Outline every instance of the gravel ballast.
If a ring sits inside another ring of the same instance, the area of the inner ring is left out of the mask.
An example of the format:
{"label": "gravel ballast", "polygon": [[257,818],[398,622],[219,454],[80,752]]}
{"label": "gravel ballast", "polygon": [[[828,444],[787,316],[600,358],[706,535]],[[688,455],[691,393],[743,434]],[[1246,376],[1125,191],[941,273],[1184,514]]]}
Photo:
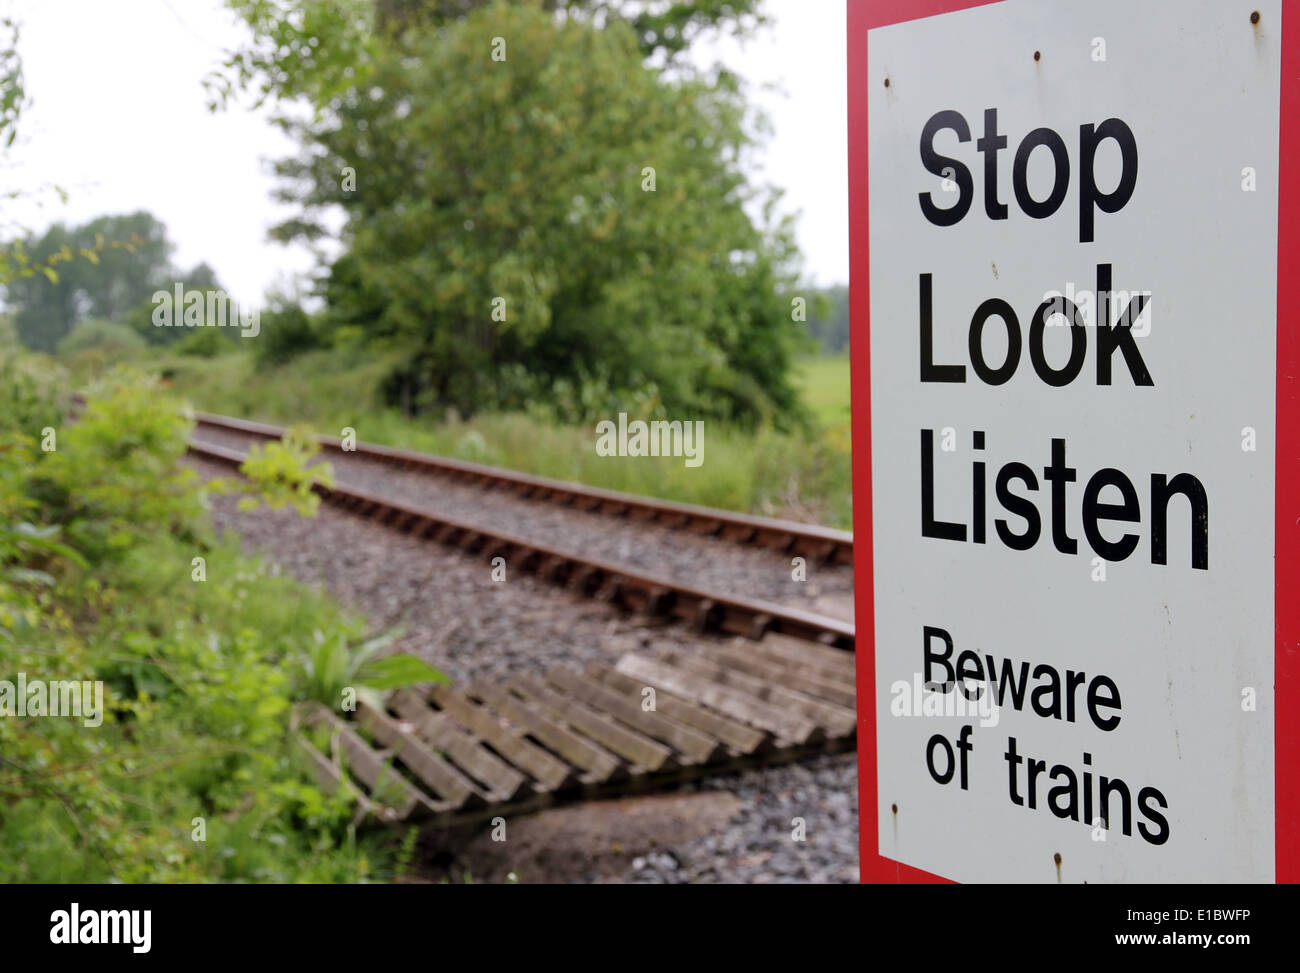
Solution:
{"label": "gravel ballast", "polygon": [[[300,581],[327,589],[344,607],[364,615],[375,632],[400,625],[405,631],[393,648],[421,656],[462,684],[478,679],[497,680],[510,673],[538,675],[558,664],[614,663],[625,653],[670,645],[685,649],[714,640],[676,625],[650,627],[604,603],[580,597],[519,572],[494,583],[488,562],[324,506],[311,519],[290,510],[239,511],[235,497],[213,497],[213,520],[218,530],[238,532],[245,548]],[[516,835],[502,845],[481,834],[457,835],[451,845],[431,851],[423,866],[426,877],[456,879],[466,871],[480,881],[504,880],[511,871],[525,882],[849,882],[858,880],[856,755],[843,753],[785,766],[706,778],[672,793],[682,816],[698,820],[696,828],[680,827],[676,818],[656,812],[642,814],[642,823],[617,842],[605,841],[611,815],[620,822],[654,796],[556,808],[512,823]],[[230,476],[229,468],[193,457],[187,461],[205,477]],[[804,819],[806,841],[794,841],[795,817]],[[719,811],[718,798],[727,794],[738,799]],[[572,845],[564,855],[556,845],[556,834]],[[708,815],[690,810],[708,806]]]}
{"label": "gravel ballast", "polygon": [[[764,600],[852,620],[852,569],[846,566],[805,563],[803,580],[796,580],[792,556],[659,525],[573,509],[543,500],[530,500],[511,493],[416,471],[402,471],[365,456],[332,452],[325,458],[332,466],[337,484],[429,509],[447,517],[487,529],[512,533],[564,552],[627,566],[637,571],[739,597]],[[195,432],[197,441],[244,451],[259,438],[206,425]]]}

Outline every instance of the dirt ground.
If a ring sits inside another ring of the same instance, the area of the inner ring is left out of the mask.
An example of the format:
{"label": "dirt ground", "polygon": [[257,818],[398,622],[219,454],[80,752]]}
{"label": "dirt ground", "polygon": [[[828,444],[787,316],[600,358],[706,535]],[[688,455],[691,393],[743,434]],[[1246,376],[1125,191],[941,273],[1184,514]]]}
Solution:
{"label": "dirt ground", "polygon": [[417,874],[426,880],[458,883],[468,880],[493,883],[510,881],[551,883],[621,881],[639,858],[723,828],[742,803],[734,794],[721,791],[686,791],[590,802],[549,809],[505,823],[505,841],[493,840],[491,824],[485,823],[466,831],[433,833],[422,836],[417,855]]}

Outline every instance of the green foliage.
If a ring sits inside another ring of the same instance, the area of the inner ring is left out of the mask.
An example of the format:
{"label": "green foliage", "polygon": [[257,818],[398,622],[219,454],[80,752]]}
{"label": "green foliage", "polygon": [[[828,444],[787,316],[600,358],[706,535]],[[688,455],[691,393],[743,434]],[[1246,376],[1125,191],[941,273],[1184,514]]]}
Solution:
{"label": "green foliage", "polygon": [[823,353],[831,355],[842,355],[847,353],[849,348],[849,315],[848,288],[844,285],[836,285],[815,293],[808,307],[808,329],[810,337],[817,343]]}
{"label": "green foliage", "polygon": [[[161,304],[153,298],[162,290],[173,296],[178,282],[184,295],[197,290],[204,294],[206,304],[209,294],[223,290],[212,268],[204,262],[186,273],[173,268],[164,268],[159,275],[157,288],[149,291],[146,297],[125,311],[121,319],[151,345],[164,346],[176,346],[180,353],[200,357],[213,357],[231,350],[237,346],[239,339],[236,329],[219,327],[194,329],[183,327],[166,327],[155,324],[155,313]],[[209,331],[216,336],[196,337]],[[180,318],[181,310],[174,310],[175,315]]]}
{"label": "green foliage", "polygon": [[846,448],[848,443],[848,428],[851,417],[850,359],[846,356],[817,356],[804,359],[799,364],[796,374],[803,398],[821,426],[827,429],[843,429]]}
{"label": "green foliage", "polygon": [[17,50],[20,29],[14,20],[0,17],[0,139],[6,147],[12,145],[15,139],[18,119],[26,102],[26,95],[22,62]]}
{"label": "green foliage", "polygon": [[177,281],[189,289],[211,290],[220,289],[211,268],[203,264],[186,273],[172,267],[170,260],[173,249],[164,224],[146,212],[100,217],[75,228],[56,223],[39,236],[25,239],[13,253],[17,273],[8,288],[8,299],[14,310],[19,337],[28,348],[53,352],[81,321],[96,319],[126,323],[149,343],[166,343],[184,338],[186,329],[152,327],[152,295],[161,289],[171,293]]}
{"label": "green foliage", "polygon": [[[7,303],[14,305],[14,291],[38,276],[54,284],[59,281],[57,265],[80,256],[94,263],[103,247],[101,242],[92,248],[81,247],[75,254],[72,248],[64,246],[40,259],[33,259],[23,241],[7,239],[21,234],[18,225],[3,220],[4,207],[0,205],[0,287],[5,288]],[[20,117],[29,103],[21,56],[18,50],[20,30],[16,20],[0,16],[0,154],[12,146],[16,139]],[[0,201],[28,198],[36,194],[24,188],[7,188],[0,191]],[[45,350],[52,350],[54,343],[66,329],[44,346]],[[57,187],[51,187],[66,202],[67,194]]]}
{"label": "green foliage", "polygon": [[[207,79],[212,109],[228,104],[240,90],[252,90],[259,105],[271,100],[306,98],[323,116],[352,85],[366,85],[372,57],[384,40],[407,32],[443,29],[492,4],[492,0],[225,0],[250,29],[251,39],[242,49],[231,53],[220,71]],[[535,0],[521,4],[549,14],[563,10],[565,19],[588,24],[616,24],[629,27],[644,57],[677,55],[710,29],[745,38],[767,20],[761,11],[762,0],[675,0],[665,3],[654,0]]]}
{"label": "green foliage", "polygon": [[363,79],[368,47],[374,42],[371,33],[373,6],[370,0],[227,0],[227,6],[249,26],[253,38],[244,48],[229,55],[222,73],[215,73],[206,80],[213,110],[228,103],[241,90],[255,91],[258,106],[270,100],[305,98],[320,111],[338,92]]}
{"label": "green foliage", "polygon": [[42,462],[32,471],[34,491],[48,520],[62,525],[73,546],[94,560],[111,559],[136,547],[159,531],[197,542],[197,526],[203,507],[196,474],[175,461],[184,453],[191,426],[174,408],[167,408],[154,383],[128,372],[116,371],[88,392],[89,401],[76,423],[58,429],[58,449],[43,456]]}
{"label": "green foliage", "polygon": [[624,0],[598,0],[581,4],[597,15],[604,16],[611,12],[623,17],[630,23],[643,51],[648,54],[661,53],[671,56],[686,50],[695,39],[711,29],[722,29],[742,38],[748,36],[759,26],[767,22],[761,10],[763,0],[684,0],[666,5],[647,2],[628,2]]}
{"label": "green foliage", "polygon": [[308,515],[314,514],[321,500],[315,491],[317,485],[328,487],[333,485],[332,467],[327,463],[311,466],[310,461],[319,451],[320,447],[310,430],[302,426],[295,426],[288,429],[283,440],[251,444],[240,470],[256,487],[259,493],[240,500],[242,509],[256,509],[263,500],[274,510],[292,506],[301,513]]}
{"label": "green foliage", "polygon": [[422,683],[449,683],[445,675],[414,656],[400,653],[375,658],[377,653],[388,646],[398,635],[394,631],[353,645],[344,632],[335,631],[328,634],[317,630],[307,651],[303,652],[296,693],[299,698],[314,700],[337,710],[349,689],[355,692],[358,698],[377,707],[384,691]]}
{"label": "green foliage", "polygon": [[[360,637],[360,621],[342,616],[328,597],[308,591],[241,556],[235,543],[214,544],[205,523],[203,492],[193,475],[178,466],[189,425],[155,385],[121,372],[93,389],[79,422],[59,429],[56,451],[39,451],[29,429],[63,415],[59,404],[42,400],[45,377],[26,361],[0,360],[4,397],[17,407],[0,415],[0,679],[101,680],[104,685],[102,723],[67,717],[0,717],[0,882],[367,881],[387,878],[410,854],[409,840],[391,834],[356,835],[351,799],[325,796],[303,778],[288,731],[296,690],[307,684],[302,651],[324,631],[336,644],[350,645]],[[380,685],[418,674],[400,662],[378,673]],[[207,580],[193,581],[192,558],[206,558]]]}
{"label": "green foliage", "polygon": [[[300,649],[314,631],[359,632],[325,596],[305,591],[241,556],[235,544],[213,545],[205,516],[206,495],[193,472],[180,465],[190,427],[154,382],[114,371],[92,389],[78,422],[68,425],[67,373],[16,353],[8,343],[0,348],[0,679],[99,684],[101,704],[79,716],[0,713],[0,882],[366,881],[385,878],[410,861],[410,839],[356,835],[351,800],[326,796],[302,779],[287,730]],[[139,266],[129,259],[113,269],[114,253],[135,256],[135,243],[106,244],[92,225],[89,246],[56,226],[32,255],[21,243],[0,247],[0,281],[18,311],[16,328],[7,314],[0,324],[49,351],[70,331],[86,305],[105,318],[141,301]],[[12,22],[0,19],[0,144],[10,145],[25,95]],[[131,342],[110,325],[94,324],[63,347],[72,352]],[[211,561],[210,579],[198,583],[189,572],[195,556]],[[106,277],[90,272],[111,257]]]}
{"label": "green foliage", "polygon": [[280,365],[305,352],[321,347],[323,342],[311,318],[299,303],[286,302],[263,313],[260,319],[260,331],[255,347],[259,362],[264,366]]}
{"label": "green foliage", "polygon": [[[155,365],[194,407],[230,415],[275,417],[282,425],[300,421],[314,423],[331,422],[341,414],[367,415],[383,408],[378,389],[383,377],[402,360],[396,354],[380,354],[370,347],[310,351],[274,369],[259,365],[252,340],[236,353],[209,361],[201,361],[169,352],[156,358]],[[344,421],[340,426],[326,425],[321,427],[337,436]]]}
{"label": "green foliage", "polygon": [[[307,420],[317,432],[338,436],[344,426],[354,427],[363,440],[436,453],[609,488],[699,504],[851,527],[851,497],[847,359],[831,359],[822,372],[810,367],[823,359],[802,361],[795,372],[805,405],[821,418],[807,431],[792,435],[769,428],[743,429],[718,421],[705,422],[705,464],[690,470],[677,458],[601,457],[595,454],[594,424],[559,424],[547,409],[531,413],[481,414],[468,419],[438,416],[408,418],[385,406],[374,394],[375,379],[392,365],[388,357],[338,350],[310,352],[273,371],[258,370],[250,353],[231,355],[204,366],[178,359],[168,361],[176,391],[200,409],[284,424]],[[645,417],[633,403],[627,403],[631,417]]]}
{"label": "green foliage", "polygon": [[[801,416],[787,372],[799,336],[782,295],[792,281],[796,256],[789,222],[773,217],[774,195],[749,187],[742,162],[753,145],[750,113],[733,80],[651,66],[627,20],[616,15],[601,29],[587,15],[558,20],[536,6],[495,4],[479,8],[442,26],[355,45],[354,82],[343,85],[336,74],[314,118],[282,123],[305,144],[304,157],[279,164],[286,199],[299,201],[302,213],[273,232],[282,240],[325,236],[321,214],[338,206],[344,210],[346,254],[330,269],[326,326],[362,327],[371,348],[403,354],[383,387],[386,400],[408,414],[454,407],[462,414],[563,401],[560,418],[589,421],[628,401],[648,400],[655,415],[797,425]],[[333,53],[301,43],[268,66],[273,91],[319,97],[326,89],[309,81]],[[505,61],[492,60],[492,37],[509,39]],[[302,2],[300,20],[339,5]],[[276,4],[234,4],[263,18]],[[344,169],[355,171],[356,190],[345,184]],[[715,13],[747,5],[710,4]],[[270,39],[280,30],[258,20]]]}
{"label": "green foliage", "polygon": [[[729,30],[738,36],[745,36],[766,19],[759,13],[760,0],[693,0],[665,3],[646,0],[543,0],[533,5],[547,12],[562,11],[568,19],[607,24],[620,22],[630,26],[644,57],[660,54],[670,57],[682,52],[701,34],[709,29]],[[396,34],[412,29],[442,28],[490,4],[493,0],[376,0],[376,24],[381,33]]]}
{"label": "green foliage", "polygon": [[83,321],[58,343],[57,352],[60,357],[70,357],[86,350],[94,350],[107,355],[122,357],[146,348],[146,342],[132,329],[124,324],[92,319]]}
{"label": "green foliage", "polygon": [[63,368],[44,359],[17,354],[12,349],[0,347],[0,428],[34,437],[43,429],[60,427],[72,404],[67,389],[67,375]]}
{"label": "green foliage", "polygon": [[[118,319],[133,305],[146,297],[164,276],[171,247],[162,224],[145,212],[118,217],[102,217],[82,226],[70,228],[61,223],[54,224],[43,235],[25,240],[24,249],[29,258],[55,269],[53,273],[20,277],[9,286],[9,300],[15,310],[20,339],[30,348],[52,352],[83,318]],[[120,244],[110,248],[108,240]],[[74,261],[76,254],[87,259]]]}
{"label": "green foliage", "polygon": [[188,331],[181,340],[176,343],[175,349],[178,354],[208,359],[233,351],[234,347],[229,335],[223,329],[215,327],[203,327]]}

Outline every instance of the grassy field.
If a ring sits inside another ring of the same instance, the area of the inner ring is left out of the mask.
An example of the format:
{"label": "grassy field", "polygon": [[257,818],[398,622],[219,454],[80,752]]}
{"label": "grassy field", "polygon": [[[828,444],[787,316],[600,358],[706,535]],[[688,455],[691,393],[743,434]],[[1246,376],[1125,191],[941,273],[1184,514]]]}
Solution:
{"label": "grassy field", "polygon": [[812,358],[799,363],[797,381],[816,420],[809,434],[786,434],[767,429],[750,432],[706,422],[703,465],[689,469],[679,457],[601,457],[595,452],[595,427],[560,426],[526,413],[480,415],[465,421],[454,416],[410,419],[380,405],[373,391],[392,363],[381,358],[312,351],[275,370],[258,370],[251,355],[239,352],[210,359],[173,355],[155,362],[176,393],[198,409],[283,424],[302,421],[317,432],[339,436],[343,427],[352,427],[360,440],[422,450],[602,487],[686,502],[851,528],[848,358]]}
{"label": "grassy field", "polygon": [[851,412],[849,374],[849,361],[847,356],[807,358],[799,363],[797,370],[798,385],[805,401],[819,421],[826,429],[849,425]]}

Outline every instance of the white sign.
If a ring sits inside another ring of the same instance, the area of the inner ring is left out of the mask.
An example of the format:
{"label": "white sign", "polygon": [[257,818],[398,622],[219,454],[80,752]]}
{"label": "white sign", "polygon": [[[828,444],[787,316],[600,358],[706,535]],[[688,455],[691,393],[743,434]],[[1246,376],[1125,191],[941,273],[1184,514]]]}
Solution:
{"label": "white sign", "polygon": [[867,31],[871,485],[876,801],[878,855],[952,880],[1001,882],[1268,881],[1274,880],[1274,588],[1280,4],[1189,0],[1007,1]]}

